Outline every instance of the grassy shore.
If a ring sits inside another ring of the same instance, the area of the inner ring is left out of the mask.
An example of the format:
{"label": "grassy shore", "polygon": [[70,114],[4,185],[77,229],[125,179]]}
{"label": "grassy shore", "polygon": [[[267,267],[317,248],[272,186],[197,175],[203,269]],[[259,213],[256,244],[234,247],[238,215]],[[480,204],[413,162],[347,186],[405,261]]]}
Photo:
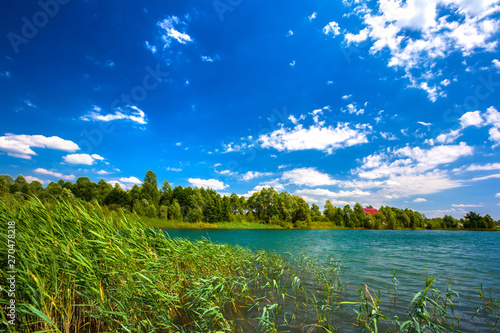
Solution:
{"label": "grassy shore", "polygon": [[[365,285],[355,297],[346,297],[345,286],[341,281],[341,267],[333,260],[326,264],[304,256],[286,259],[275,253],[250,250],[242,247],[181,239],[170,239],[163,234],[147,227],[141,220],[124,216],[111,216],[96,205],[78,203],[58,202],[48,208],[36,199],[17,201],[12,199],[0,200],[0,220],[4,230],[15,230],[15,238],[9,237],[7,232],[0,232],[3,266],[7,268],[7,245],[9,239],[14,241],[15,297],[9,296],[8,290],[3,289],[0,299],[3,329],[15,332],[250,332],[306,331],[331,332],[340,327],[357,327],[361,330],[375,331],[379,328],[400,332],[430,331],[434,332],[454,330],[458,326],[457,313],[450,313],[455,301],[455,294],[450,288],[444,293],[432,287],[434,279],[426,278],[423,290],[417,294],[402,317],[396,319],[383,309],[380,294]],[[484,298],[482,311],[491,318],[500,318],[497,301]],[[7,269],[1,269],[1,281],[7,281],[11,276]],[[11,310],[11,299],[15,299],[15,319]],[[479,310],[475,320],[481,320]]]}
{"label": "grassy shore", "polygon": [[[133,217],[135,219],[140,218],[143,224],[149,228],[170,229],[292,229],[293,227],[291,224],[287,227],[283,227],[279,225],[262,223],[238,222],[220,222],[216,223],[196,222],[194,223],[160,219],[159,218],[139,217]],[[329,222],[312,222],[309,224],[304,223],[302,227],[304,229],[333,229],[346,230],[350,228],[336,226]]]}

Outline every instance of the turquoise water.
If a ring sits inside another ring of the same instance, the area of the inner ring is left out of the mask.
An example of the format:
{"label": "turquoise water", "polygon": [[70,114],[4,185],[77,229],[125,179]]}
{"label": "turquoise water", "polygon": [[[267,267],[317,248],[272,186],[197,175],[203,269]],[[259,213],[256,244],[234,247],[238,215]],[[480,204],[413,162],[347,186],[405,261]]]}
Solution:
{"label": "turquoise water", "polygon": [[392,286],[391,281],[394,270],[399,281],[398,292],[402,302],[398,311],[404,312],[413,295],[425,287],[426,267],[430,277],[436,278],[435,285],[444,290],[453,277],[451,287],[461,295],[461,304],[457,309],[462,313],[463,331],[477,331],[478,327],[472,327],[468,320],[474,313],[479,304],[478,289],[482,281],[484,287],[492,289],[493,297],[500,298],[500,232],[448,231],[404,231],[350,230],[228,230],[169,229],[164,231],[172,237],[183,237],[191,239],[207,238],[214,242],[245,246],[254,249],[277,251],[284,254],[288,252],[295,255],[306,254],[326,263],[332,257],[344,266],[342,280],[354,295],[358,287],[366,284],[371,288],[386,292],[386,285]]}

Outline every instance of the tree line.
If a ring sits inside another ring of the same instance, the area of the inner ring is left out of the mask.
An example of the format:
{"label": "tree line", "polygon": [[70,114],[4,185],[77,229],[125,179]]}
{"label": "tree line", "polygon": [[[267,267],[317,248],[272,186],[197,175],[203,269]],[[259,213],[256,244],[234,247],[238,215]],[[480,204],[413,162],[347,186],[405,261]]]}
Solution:
{"label": "tree line", "polygon": [[156,174],[148,169],[141,185],[134,185],[131,189],[123,190],[118,183],[113,186],[102,179],[95,184],[87,177],[80,177],[74,182],[62,180],[51,182],[45,187],[37,179],[29,183],[21,174],[15,179],[8,175],[0,175],[0,197],[13,195],[21,198],[30,195],[38,197],[42,202],[49,204],[54,200],[64,199],[69,200],[81,200],[87,202],[95,202],[114,211],[120,210],[148,217],[174,221],[197,222],[243,222],[275,224],[284,227],[308,227],[314,222],[329,222],[338,227],[376,229],[455,229],[461,227],[471,229],[493,229],[499,224],[488,215],[482,216],[474,212],[467,213],[462,219],[458,220],[449,215],[439,218],[428,219],[422,214],[407,208],[400,209],[383,205],[374,215],[367,214],[358,202],[353,206],[336,207],[327,199],[323,212],[314,202],[311,206],[301,197],[284,191],[279,193],[273,188],[264,188],[254,193],[247,199],[234,193],[229,196],[222,196],[213,189],[177,186],[173,188],[166,179],[159,188]]}

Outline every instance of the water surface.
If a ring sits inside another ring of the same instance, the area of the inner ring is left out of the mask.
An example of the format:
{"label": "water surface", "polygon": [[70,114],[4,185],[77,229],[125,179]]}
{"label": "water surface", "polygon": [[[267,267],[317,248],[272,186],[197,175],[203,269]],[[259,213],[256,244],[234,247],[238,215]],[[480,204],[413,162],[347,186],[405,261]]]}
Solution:
{"label": "water surface", "polygon": [[[218,243],[227,243],[257,249],[297,255],[306,254],[326,263],[331,256],[346,266],[341,280],[353,291],[364,284],[376,290],[385,291],[387,285],[392,286],[391,281],[394,270],[399,281],[398,292],[401,298],[406,301],[400,310],[404,311],[413,295],[424,288],[427,267],[429,276],[436,278],[436,286],[444,290],[453,277],[451,287],[461,295],[461,304],[458,308],[462,314],[464,321],[471,317],[479,304],[478,290],[480,283],[493,290],[493,297],[500,298],[500,232],[452,231],[400,231],[378,230],[268,230],[264,229],[242,230],[212,229],[208,230],[190,229],[169,229],[164,231],[171,237],[183,237],[191,239],[206,238]],[[469,331],[478,331],[465,323],[462,329]]]}

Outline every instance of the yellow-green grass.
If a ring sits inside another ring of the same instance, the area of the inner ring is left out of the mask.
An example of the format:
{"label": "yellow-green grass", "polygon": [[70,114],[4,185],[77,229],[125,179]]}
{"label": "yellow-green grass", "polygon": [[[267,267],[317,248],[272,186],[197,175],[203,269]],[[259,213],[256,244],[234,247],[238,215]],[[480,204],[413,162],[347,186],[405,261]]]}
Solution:
{"label": "yellow-green grass", "polygon": [[[253,304],[255,291],[259,283],[283,271],[284,262],[279,256],[262,252],[253,252],[245,248],[211,243],[207,241],[192,242],[184,239],[169,239],[162,233],[147,229],[140,220],[123,216],[113,218],[103,213],[99,206],[77,203],[59,202],[47,209],[36,197],[23,202],[13,200],[0,201],[0,222],[6,231],[8,221],[15,221],[16,293],[17,326],[10,325],[11,331],[28,332],[117,332],[177,332],[234,331],[234,320],[240,316],[241,309]],[[1,297],[3,320],[10,300],[3,291]],[[7,233],[1,231],[2,258],[6,258]],[[1,278],[4,282],[10,274],[2,268]]]}

